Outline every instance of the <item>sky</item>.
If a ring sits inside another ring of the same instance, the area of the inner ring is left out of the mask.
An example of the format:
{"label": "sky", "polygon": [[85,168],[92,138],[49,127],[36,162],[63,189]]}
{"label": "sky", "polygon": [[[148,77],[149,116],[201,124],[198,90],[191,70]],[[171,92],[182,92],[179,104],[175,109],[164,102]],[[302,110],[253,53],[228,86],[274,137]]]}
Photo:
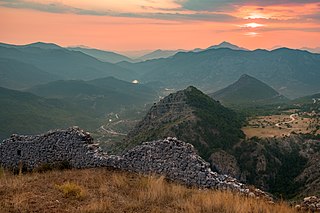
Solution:
{"label": "sky", "polygon": [[292,48],[311,47],[320,47],[320,1],[310,0],[0,0],[0,42],[15,44],[24,44],[41,41],[54,43],[64,46],[70,46],[83,45],[101,49],[118,51],[164,49],[186,49],[203,48],[226,41],[251,49],[264,48],[271,48],[277,46],[284,46]]}

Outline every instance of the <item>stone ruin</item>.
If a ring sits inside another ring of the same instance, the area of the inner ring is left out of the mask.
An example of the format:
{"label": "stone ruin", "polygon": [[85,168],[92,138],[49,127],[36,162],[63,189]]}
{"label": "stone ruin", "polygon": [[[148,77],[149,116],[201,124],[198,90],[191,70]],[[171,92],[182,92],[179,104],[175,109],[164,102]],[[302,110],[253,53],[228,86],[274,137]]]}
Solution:
{"label": "stone ruin", "polygon": [[320,197],[315,196],[311,196],[309,197],[305,197],[302,202],[301,204],[295,206],[296,209],[299,210],[311,212],[320,212]]}
{"label": "stone ruin", "polygon": [[24,136],[14,135],[0,143],[0,165],[5,168],[17,169],[22,164],[30,170],[35,169],[45,164],[49,164],[66,161],[74,168],[109,167],[126,171],[130,171],[145,174],[156,174],[165,176],[167,179],[181,183],[190,186],[194,186],[202,188],[227,189],[242,193],[252,197],[261,197],[269,200],[273,199],[267,193],[241,183],[234,178],[211,171],[210,164],[197,155],[196,151],[192,145],[181,141],[175,138],[168,138],[161,140],[144,143],[133,148],[118,156],[108,155],[102,151],[98,144],[95,144],[90,134],[76,127],[64,130],[60,130],[50,131],[45,134],[33,136]]}

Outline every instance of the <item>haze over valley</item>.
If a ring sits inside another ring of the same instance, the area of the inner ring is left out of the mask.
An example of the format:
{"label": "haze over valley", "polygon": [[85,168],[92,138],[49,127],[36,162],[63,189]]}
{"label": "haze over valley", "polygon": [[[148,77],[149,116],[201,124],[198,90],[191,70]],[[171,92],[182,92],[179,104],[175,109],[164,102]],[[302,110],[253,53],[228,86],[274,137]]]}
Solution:
{"label": "haze over valley", "polygon": [[28,0],[0,1],[1,27],[0,48],[0,212],[227,212],[320,212],[320,76],[319,23],[320,1],[224,1],[166,0],[162,2],[141,0],[115,2],[110,0],[86,2],[78,1],[50,1]]}

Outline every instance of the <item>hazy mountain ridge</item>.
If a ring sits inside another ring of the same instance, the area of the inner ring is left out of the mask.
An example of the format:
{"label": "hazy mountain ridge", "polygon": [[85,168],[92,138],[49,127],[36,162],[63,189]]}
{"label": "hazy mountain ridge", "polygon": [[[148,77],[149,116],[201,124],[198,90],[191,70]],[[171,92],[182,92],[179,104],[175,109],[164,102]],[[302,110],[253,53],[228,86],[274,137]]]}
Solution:
{"label": "hazy mountain ridge", "polygon": [[62,49],[62,47],[56,44],[52,43],[38,42],[36,42],[34,43],[22,45],[8,44],[4,43],[0,43],[1,48],[2,47],[13,48],[23,48],[32,47],[46,49]]}
{"label": "hazy mountain ridge", "polygon": [[99,117],[108,112],[120,110],[121,107],[138,106],[142,106],[147,103],[151,102],[157,98],[157,94],[156,91],[142,85],[138,85],[116,79],[112,77],[106,77],[108,78],[96,79],[91,81],[71,80],[66,80],[56,81],[36,86],[29,89],[27,91],[46,98],[57,98],[68,102],[72,102],[78,105],[78,107],[87,110]]}
{"label": "hazy mountain ridge", "polygon": [[250,51],[234,50],[226,48],[214,49],[199,52],[188,52],[184,53],[180,52],[170,58],[154,60],[134,64],[126,65],[125,67],[133,70],[140,74],[139,80],[143,82],[154,81],[161,81],[168,87],[173,87],[177,89],[185,88],[189,85],[194,85],[208,93],[214,92],[236,81],[241,75],[246,74],[251,75],[266,83],[289,98],[293,98],[319,92],[319,87],[320,73],[317,71],[320,65],[320,55],[298,50],[293,50],[285,48],[279,49],[273,51],[261,50]]}
{"label": "hazy mountain ridge", "polygon": [[194,52],[198,52],[207,50],[214,49],[226,48],[234,50],[242,50],[247,51],[248,49],[240,47],[231,43],[227,42],[228,41],[223,41],[222,43],[215,45],[213,45],[205,49],[197,48],[192,51]]}
{"label": "hazy mountain ridge", "polygon": [[25,63],[12,59],[0,58],[0,87],[3,87],[11,89],[25,89],[38,84],[45,83],[56,80],[61,79],[61,77],[55,75],[44,71],[30,64]]}
{"label": "hazy mountain ridge", "polygon": [[198,52],[179,52],[168,58],[154,59],[136,63],[132,63],[124,61],[113,64],[99,61],[95,58],[78,51],[71,51],[54,44],[38,43],[27,45],[16,45],[0,44],[0,53],[1,57],[15,60],[32,65],[63,80],[88,80],[110,76],[129,81],[138,80],[143,83],[154,82],[158,82],[162,83],[164,87],[179,89],[185,88],[189,85],[195,85],[207,93],[211,93],[221,89],[234,82],[242,75],[246,74],[254,76],[269,85],[282,94],[290,98],[295,98],[320,92],[319,83],[320,75],[317,71],[320,65],[320,54],[315,54],[305,51],[282,48],[271,51],[263,50],[248,51],[226,42],[210,47],[213,48]]}
{"label": "hazy mountain ridge", "polygon": [[17,46],[0,46],[0,53],[1,57],[16,60],[33,65],[40,69],[52,74],[59,76],[63,79],[84,80],[88,80],[110,76],[111,76],[130,81],[134,79],[133,76],[135,76],[134,72],[117,66],[107,62],[102,62],[95,58],[81,52],[68,50],[64,48],[51,48],[50,43],[48,48],[44,48],[47,44],[41,44],[41,48],[33,45]]}
{"label": "hazy mountain ridge", "polygon": [[100,61],[112,63],[118,63],[124,61],[132,62],[133,61],[132,59],[128,57],[114,52],[101,50],[92,48],[73,47],[68,47],[67,49],[75,51],[79,51],[96,58],[100,60]]}
{"label": "hazy mountain ridge", "polygon": [[136,61],[145,61],[150,60],[163,58],[167,58],[172,56],[179,52],[186,52],[186,50],[178,49],[180,50],[163,50],[159,49],[149,53],[148,53],[143,56],[136,59]]}

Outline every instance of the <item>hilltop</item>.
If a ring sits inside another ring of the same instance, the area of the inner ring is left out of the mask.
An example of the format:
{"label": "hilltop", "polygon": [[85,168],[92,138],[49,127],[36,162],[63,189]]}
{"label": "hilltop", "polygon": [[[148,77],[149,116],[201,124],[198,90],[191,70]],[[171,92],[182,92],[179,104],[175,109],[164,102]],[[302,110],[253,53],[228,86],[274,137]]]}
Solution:
{"label": "hilltop", "polygon": [[174,137],[178,137],[179,139],[188,141],[195,146],[199,153],[203,158],[208,159],[213,150],[221,148],[226,148],[231,147],[240,140],[244,136],[241,130],[241,120],[236,113],[231,110],[224,107],[219,103],[203,93],[194,87],[191,86],[186,89],[171,94],[152,106],[147,114],[128,135],[128,145],[132,146],[143,141],[153,140],[169,136]]}
{"label": "hilltop", "polygon": [[[213,170],[223,174],[227,174],[237,178],[241,181],[254,185],[278,196],[290,199],[312,194],[319,194],[320,190],[316,183],[312,180],[319,180],[320,173],[316,170],[318,155],[315,150],[319,149],[317,140],[311,140],[303,135],[295,135],[294,133],[289,137],[259,139],[257,136],[250,139],[244,139],[241,129],[243,123],[241,117],[236,113],[217,102],[194,87],[187,87],[189,88],[171,94],[152,106],[148,113],[128,135],[128,143],[129,147],[141,142],[161,138],[165,136],[177,137],[187,141],[193,144],[201,156],[210,163]],[[305,179],[312,174],[313,179]],[[271,90],[271,95],[278,94]]]}
{"label": "hilltop", "polygon": [[248,75],[244,74],[234,83],[221,90],[209,95],[213,98],[220,101],[225,104],[242,105],[252,105],[271,104],[284,102],[288,100],[288,99],[281,95],[271,87],[257,79]]}

